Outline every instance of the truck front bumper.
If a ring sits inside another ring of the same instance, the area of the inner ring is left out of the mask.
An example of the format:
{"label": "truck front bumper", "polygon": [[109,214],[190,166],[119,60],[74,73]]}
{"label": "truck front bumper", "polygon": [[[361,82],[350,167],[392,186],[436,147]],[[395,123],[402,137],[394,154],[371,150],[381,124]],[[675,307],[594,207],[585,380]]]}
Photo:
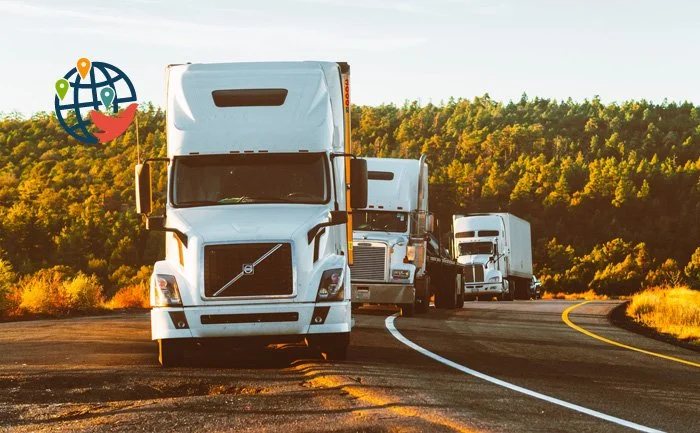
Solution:
{"label": "truck front bumper", "polygon": [[200,306],[172,308],[158,307],[151,310],[152,339],[230,337],[285,336],[303,336],[314,334],[347,333],[351,331],[351,310],[349,300],[340,302],[308,303],[297,303],[266,305]]}
{"label": "truck front bumper", "polygon": [[496,283],[464,283],[464,289],[465,295],[469,296],[470,295],[484,295],[488,294],[499,295],[507,293],[505,286],[500,282]]}
{"label": "truck front bumper", "polygon": [[352,283],[351,302],[356,303],[396,304],[409,304],[415,302],[415,289],[414,285],[382,283]]}

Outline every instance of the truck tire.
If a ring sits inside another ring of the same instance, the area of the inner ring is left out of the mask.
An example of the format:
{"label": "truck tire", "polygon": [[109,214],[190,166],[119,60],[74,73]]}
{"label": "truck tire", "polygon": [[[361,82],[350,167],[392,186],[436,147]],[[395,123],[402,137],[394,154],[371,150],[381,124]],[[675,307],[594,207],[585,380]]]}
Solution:
{"label": "truck tire", "polygon": [[312,339],[311,345],[315,345],[314,342],[318,345],[318,347],[323,354],[326,360],[331,361],[343,361],[347,359],[348,350],[350,342],[350,333],[343,333],[341,334],[330,334],[324,335],[319,339]]}
{"label": "truck tire", "polygon": [[430,276],[428,275],[423,278],[416,280],[416,298],[415,313],[426,313],[429,311],[430,293]]}
{"label": "truck tire", "polygon": [[452,309],[456,308],[457,303],[458,291],[457,287],[455,287],[456,283],[454,285],[446,286],[445,284],[441,285],[440,289],[437,290],[435,294],[435,302],[436,308]]}
{"label": "truck tire", "polygon": [[456,290],[458,294],[456,300],[456,308],[461,310],[464,306],[465,300],[465,296],[464,289],[460,275],[456,275]]}
{"label": "truck tire", "polygon": [[408,303],[406,304],[399,304],[399,305],[401,309],[401,316],[404,317],[413,317],[415,313],[415,303]]}
{"label": "truck tire", "polygon": [[157,341],[159,353],[159,362],[162,366],[167,368],[181,366],[184,362],[184,351],[180,341],[172,339],[158,339]]}
{"label": "truck tire", "polygon": [[506,281],[508,281],[509,289],[508,293],[503,296],[503,300],[506,301],[513,301],[516,299],[515,295],[516,283],[514,279],[510,278]]}

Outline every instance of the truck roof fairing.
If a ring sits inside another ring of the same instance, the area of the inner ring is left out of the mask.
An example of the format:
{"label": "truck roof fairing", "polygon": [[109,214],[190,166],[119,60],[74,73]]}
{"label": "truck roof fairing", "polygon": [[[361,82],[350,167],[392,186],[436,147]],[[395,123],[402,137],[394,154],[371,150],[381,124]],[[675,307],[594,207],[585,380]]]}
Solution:
{"label": "truck roof fairing", "polygon": [[[301,150],[312,152],[343,152],[344,146],[343,130],[342,91],[338,64],[331,62],[270,62],[172,65],[168,67],[167,112],[168,152],[169,157],[193,153],[214,154],[242,151],[294,152]],[[249,105],[228,106],[215,99],[215,91],[253,91],[257,90],[286,89],[284,97],[265,102],[265,97]]]}

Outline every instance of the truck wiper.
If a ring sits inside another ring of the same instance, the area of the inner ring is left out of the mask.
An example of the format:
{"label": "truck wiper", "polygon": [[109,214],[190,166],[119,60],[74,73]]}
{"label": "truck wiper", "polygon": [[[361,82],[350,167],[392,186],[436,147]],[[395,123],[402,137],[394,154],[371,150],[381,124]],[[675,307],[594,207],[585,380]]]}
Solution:
{"label": "truck wiper", "polygon": [[260,196],[256,197],[244,196],[239,197],[223,198],[216,203],[232,204],[249,203],[255,202],[282,203],[292,203],[297,201],[281,197],[266,197]]}

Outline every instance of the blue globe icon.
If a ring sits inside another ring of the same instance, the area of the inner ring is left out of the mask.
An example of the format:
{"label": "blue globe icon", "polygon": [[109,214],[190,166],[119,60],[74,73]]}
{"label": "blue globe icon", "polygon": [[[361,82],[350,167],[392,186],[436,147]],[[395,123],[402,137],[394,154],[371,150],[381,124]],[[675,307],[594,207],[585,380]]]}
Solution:
{"label": "blue globe icon", "polygon": [[109,108],[110,113],[118,113],[121,104],[127,105],[136,101],[136,93],[133,84],[123,71],[110,64],[96,61],[91,64],[90,70],[83,79],[75,66],[62,77],[69,82],[70,88],[67,93],[62,99],[56,94],[54,103],[56,115],[59,122],[68,134],[80,141],[90,144],[97,144],[99,139],[89,132],[88,128],[91,124],[89,116],[90,111],[107,108],[100,98],[102,88],[109,87],[114,91],[114,97]]}

